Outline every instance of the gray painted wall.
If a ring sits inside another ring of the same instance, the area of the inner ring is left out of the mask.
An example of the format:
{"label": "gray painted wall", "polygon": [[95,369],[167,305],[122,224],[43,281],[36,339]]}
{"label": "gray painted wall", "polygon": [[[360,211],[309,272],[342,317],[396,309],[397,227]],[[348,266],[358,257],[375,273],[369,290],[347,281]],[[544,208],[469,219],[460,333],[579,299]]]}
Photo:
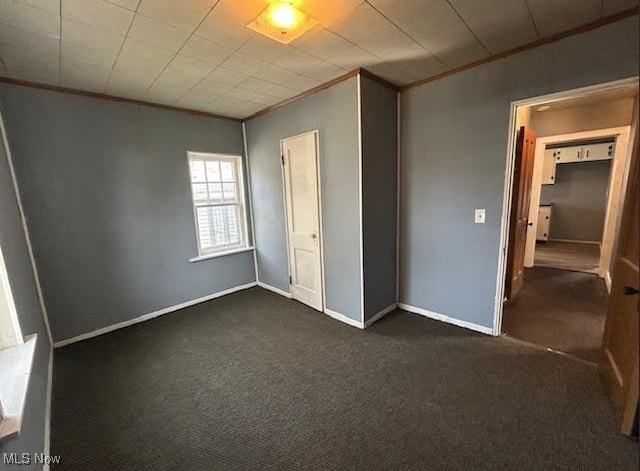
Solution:
{"label": "gray painted wall", "polygon": [[247,134],[256,239],[258,277],[260,281],[285,291],[289,292],[286,229],[280,156],[280,140],[314,130],[319,130],[319,145],[326,301],[328,308],[356,320],[361,320],[359,176],[357,89],[356,77],[299,100],[247,122]]}
{"label": "gray painted wall", "polygon": [[[401,261],[401,302],[488,327],[492,327],[496,297],[496,288],[510,105],[512,101],[638,75],[638,20],[634,17],[574,36],[411,89],[403,94],[402,106]],[[486,208],[486,225],[473,224],[473,208]]]}
{"label": "gray painted wall", "polygon": [[[44,449],[44,436],[47,401],[48,368],[51,352],[50,345],[36,291],[36,286],[13,184],[10,173],[4,146],[0,141],[0,241],[10,281],[11,288],[23,336],[34,334],[38,335],[33,368],[29,384],[23,425],[20,435],[0,445],[0,457],[5,453],[42,453]],[[22,469],[39,469],[36,465],[20,467]],[[0,113],[4,110],[0,101]]]}
{"label": "gray painted wall", "polygon": [[600,242],[603,234],[606,205],[606,199],[611,167],[611,160],[562,164],[556,165],[556,176],[554,185],[542,185],[541,198],[541,204],[553,204],[549,239],[561,239]]}
{"label": "gray painted wall", "polygon": [[186,150],[243,154],[241,123],[125,103],[2,84],[0,92],[17,174],[24,198],[25,208],[54,338],[58,340],[88,332],[164,308],[255,281],[253,255],[249,252],[193,263],[187,261],[198,254],[191,201]]}
{"label": "gray painted wall", "polygon": [[397,195],[397,92],[365,76],[361,76],[362,163],[363,223],[364,310],[365,321],[396,302],[396,275]]}

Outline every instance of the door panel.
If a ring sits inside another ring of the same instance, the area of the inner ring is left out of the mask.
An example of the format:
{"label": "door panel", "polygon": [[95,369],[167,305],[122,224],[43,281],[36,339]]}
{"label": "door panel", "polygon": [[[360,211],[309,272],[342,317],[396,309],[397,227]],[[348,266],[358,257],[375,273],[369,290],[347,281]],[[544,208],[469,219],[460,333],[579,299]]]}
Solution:
{"label": "door panel", "polygon": [[317,156],[316,133],[311,133],[291,138],[283,141],[282,146],[289,246],[290,273],[291,275],[290,286],[292,297],[318,310],[323,311],[322,281],[319,220],[319,199],[317,171]]}
{"label": "door panel", "polygon": [[536,137],[534,133],[523,126],[519,131],[516,143],[516,149],[511,210],[505,291],[505,295],[509,300],[518,292],[522,285],[524,273],[524,261],[528,220],[533,168],[535,153],[535,145]]}
{"label": "door panel", "polygon": [[631,434],[638,405],[639,333],[639,310],[637,289],[639,284],[640,235],[638,177],[638,139],[636,136],[633,152],[619,238],[618,252],[616,258],[603,340],[604,355],[601,371],[610,396],[620,415],[620,431],[625,434]]}

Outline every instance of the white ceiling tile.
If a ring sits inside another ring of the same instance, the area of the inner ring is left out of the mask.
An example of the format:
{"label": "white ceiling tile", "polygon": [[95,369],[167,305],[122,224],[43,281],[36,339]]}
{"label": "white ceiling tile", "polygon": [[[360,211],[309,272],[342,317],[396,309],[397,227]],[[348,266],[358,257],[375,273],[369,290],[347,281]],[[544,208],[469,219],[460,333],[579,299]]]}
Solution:
{"label": "white ceiling tile", "polygon": [[177,87],[174,85],[166,85],[160,82],[156,82],[146,90],[142,97],[143,100],[155,103],[168,104],[173,104],[188,91],[188,88],[181,87]]}
{"label": "white ceiling tile", "polygon": [[341,75],[345,74],[346,70],[325,61],[322,61],[315,64],[309,69],[305,73],[304,75],[313,79],[323,82],[328,81],[337,77]]}
{"label": "white ceiling tile", "polygon": [[[273,97],[280,99],[285,99],[296,95],[300,93],[300,90],[293,89],[283,86],[276,86],[267,92],[266,94]],[[312,88],[314,87],[309,87]]]}
{"label": "white ceiling tile", "polygon": [[[299,91],[305,91],[315,87],[321,84],[323,82],[300,75],[296,74],[289,78],[280,86]],[[272,95],[275,89],[271,89],[269,92]]]}
{"label": "white ceiling tile", "polygon": [[86,67],[93,68],[102,69],[110,71],[114,65],[117,55],[116,53],[87,48],[81,44],[62,40],[61,63],[63,70],[70,70],[74,68],[82,69]]}
{"label": "white ceiling tile", "polygon": [[260,96],[258,93],[246,90],[239,88],[233,88],[225,93],[224,96],[235,98],[240,100],[244,100],[248,101]]}
{"label": "white ceiling tile", "polygon": [[67,18],[62,18],[62,36],[63,42],[71,42],[76,43],[91,49],[117,54],[120,50],[125,39],[125,37],[78,21]]}
{"label": "white ceiling tile", "polygon": [[137,8],[140,2],[140,0],[104,0],[130,10],[135,11],[136,11]]}
{"label": "white ceiling tile", "polygon": [[265,81],[255,77],[251,77],[237,86],[239,88],[258,93],[264,93],[270,90],[275,87],[275,84]]}
{"label": "white ceiling tile", "polygon": [[199,0],[142,0],[138,8],[138,13],[143,14],[155,19],[182,29],[191,32],[197,27],[210,11],[212,5]]}
{"label": "white ceiling tile", "polygon": [[0,24],[2,24],[53,37],[60,38],[60,25],[59,14],[54,13],[40,9],[34,7],[16,0],[2,0],[0,3]]}
{"label": "white ceiling tile", "polygon": [[277,66],[296,73],[303,73],[320,63],[321,59],[311,55],[303,51],[295,49],[291,49],[289,53],[274,63]]}
{"label": "white ceiling tile", "polygon": [[416,80],[407,73],[389,64],[384,63],[380,63],[367,67],[368,70],[377,75],[395,84],[400,86],[408,84]]}
{"label": "white ceiling tile", "polygon": [[0,30],[0,45],[1,51],[11,50],[14,53],[46,60],[55,59],[59,54],[59,39],[49,36],[31,32],[10,26],[4,25]]}
{"label": "white ceiling tile", "polygon": [[203,38],[196,36],[192,36],[185,44],[180,51],[181,54],[187,56],[206,62],[215,66],[221,63],[233,53],[233,50],[229,48]]}
{"label": "white ceiling tile", "polygon": [[214,10],[219,16],[223,20],[231,23],[245,25],[249,23],[255,19],[273,0],[220,0]]}
{"label": "white ceiling tile", "polygon": [[140,14],[136,14],[131,25],[128,36],[155,46],[176,50],[180,48],[185,42],[189,36],[189,32],[180,29],[160,22]]}
{"label": "white ceiling tile", "polygon": [[55,14],[59,16],[60,10],[60,0],[17,0],[21,3]]}
{"label": "white ceiling tile", "polygon": [[100,0],[62,0],[62,16],[80,21],[105,30],[117,33],[124,36],[129,28],[134,15],[132,11],[123,8],[113,4]]}
{"label": "white ceiling tile", "polygon": [[415,46],[400,49],[384,57],[384,62],[389,64],[402,70],[415,78],[421,78],[440,73],[448,69],[443,63],[425,50],[424,48],[417,44],[413,45]]}
{"label": "white ceiling tile", "polygon": [[461,65],[480,59],[489,55],[485,48],[477,40],[448,1],[444,0],[407,0],[401,3],[394,0],[370,0],[374,5],[427,50],[450,67]]}
{"label": "white ceiling tile", "polygon": [[610,15],[626,10],[636,7],[638,7],[638,0],[603,0],[603,5],[602,12],[604,16]]}
{"label": "white ceiling tile", "polygon": [[225,18],[220,12],[217,6],[207,17],[195,32],[196,35],[202,37],[231,48],[236,49],[246,42],[248,39],[254,35],[253,31],[248,28],[241,23],[236,23]]}
{"label": "white ceiling tile", "polygon": [[379,62],[379,59],[374,56],[370,53],[357,46],[352,46],[352,47],[343,52],[333,57],[330,61],[334,64],[347,70],[351,70],[360,67],[364,67]]}
{"label": "white ceiling tile", "polygon": [[222,110],[237,106],[238,106],[244,103],[244,100],[242,100],[228,96],[221,96],[212,100],[209,104],[216,106],[217,109]]}
{"label": "white ceiling tile", "polygon": [[185,88],[190,89],[200,82],[202,78],[183,71],[168,68],[163,70],[161,74],[157,78],[155,83],[159,82],[163,85],[168,87],[169,86],[174,85],[178,88]]}
{"label": "white ceiling tile", "polygon": [[602,7],[602,0],[528,0],[528,4],[535,22],[542,37],[546,37],[598,19],[601,15]]}
{"label": "white ceiling tile", "polygon": [[264,94],[263,94],[251,100],[254,102],[264,106],[269,106],[274,104],[281,100],[281,99],[270,95]]}
{"label": "white ceiling tile", "polygon": [[176,101],[176,105],[182,107],[192,109],[200,110],[204,110],[210,102],[219,97],[219,95],[207,93],[202,93],[194,90],[190,90],[181,97]]}
{"label": "white ceiling tile", "polygon": [[253,75],[266,67],[268,63],[254,57],[235,52],[230,56],[221,64],[224,68],[248,75]]}
{"label": "white ceiling tile", "polygon": [[24,49],[18,49],[11,47],[3,47],[1,52],[3,60],[8,70],[12,75],[25,80],[42,83],[55,84],[59,84],[59,63],[57,51],[53,50],[51,54],[43,54],[44,50],[39,48],[33,48],[29,51],[35,54],[25,53]]}
{"label": "white ceiling tile", "polygon": [[298,7],[303,11],[316,19],[325,26],[330,26],[335,23],[338,19],[345,17],[348,15],[359,6],[364,3],[364,0],[306,0]]}
{"label": "white ceiling tile", "polygon": [[120,58],[122,58],[143,63],[163,66],[169,63],[175,55],[175,51],[157,47],[131,38],[126,38],[120,53]]}
{"label": "white ceiling tile", "polygon": [[192,91],[195,93],[207,94],[212,95],[223,95],[234,87],[206,79],[200,82],[193,87]]}
{"label": "white ceiling tile", "polygon": [[206,79],[219,83],[228,85],[233,87],[244,81],[249,78],[249,75],[227,69],[223,67],[218,67],[212,71]]}
{"label": "white ceiling tile", "polygon": [[467,24],[475,34],[491,53],[496,54],[520,45],[535,41],[539,39],[525,0],[485,0],[481,2],[474,0],[450,0],[452,4],[464,19]]}
{"label": "white ceiling tile", "polygon": [[103,92],[110,74],[110,70],[106,70],[102,68],[89,66],[81,67],[74,66],[72,67],[67,67],[63,64],[61,72],[60,85],[71,88],[99,92]]}
{"label": "white ceiling tile", "polygon": [[209,63],[179,54],[168,64],[168,68],[177,71],[189,74],[196,77],[203,78],[209,75],[215,67],[215,66]]}
{"label": "white ceiling tile", "polygon": [[295,47],[323,59],[328,60],[344,52],[353,47],[353,44],[321,26],[316,26],[313,30],[303,36],[294,42]]}
{"label": "white ceiling tile", "polygon": [[254,35],[245,42],[238,50],[239,52],[259,58],[264,61],[272,63],[289,53],[291,48],[266,37],[261,35]]}
{"label": "white ceiling tile", "polygon": [[289,78],[295,75],[295,73],[281,68],[274,65],[269,65],[257,73],[259,78],[265,80],[274,84],[280,84],[284,82]]}
{"label": "white ceiling tile", "polygon": [[342,18],[335,23],[330,29],[371,53],[379,57],[387,55],[395,50],[407,47],[411,47],[415,42],[404,32],[389,21],[377,11],[369,3],[364,3],[352,12],[348,17]]}

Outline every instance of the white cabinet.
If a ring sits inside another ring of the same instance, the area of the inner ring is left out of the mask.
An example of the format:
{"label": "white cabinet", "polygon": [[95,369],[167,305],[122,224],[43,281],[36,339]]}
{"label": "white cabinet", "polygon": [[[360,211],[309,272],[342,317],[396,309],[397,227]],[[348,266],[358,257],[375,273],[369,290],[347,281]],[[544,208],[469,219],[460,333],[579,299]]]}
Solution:
{"label": "white cabinet", "polygon": [[568,147],[553,149],[553,153],[555,160],[556,164],[565,163],[578,162],[582,161],[582,146],[572,146]]}
{"label": "white cabinet", "polygon": [[582,161],[608,160],[613,158],[614,150],[614,143],[600,143],[598,144],[592,144],[583,146],[582,155]]}
{"label": "white cabinet", "polygon": [[555,182],[555,176],[556,166],[555,157],[553,154],[554,150],[545,150],[543,165],[541,184],[543,185],[554,184]]}
{"label": "white cabinet", "polygon": [[541,205],[538,210],[538,217],[536,231],[536,241],[548,241],[552,209],[552,205]]}

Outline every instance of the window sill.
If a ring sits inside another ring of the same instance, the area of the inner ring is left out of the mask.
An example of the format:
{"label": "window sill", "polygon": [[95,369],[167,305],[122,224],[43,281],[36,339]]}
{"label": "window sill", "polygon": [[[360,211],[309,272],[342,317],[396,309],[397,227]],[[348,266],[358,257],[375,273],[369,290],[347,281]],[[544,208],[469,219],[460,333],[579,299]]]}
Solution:
{"label": "window sill", "polygon": [[189,259],[189,262],[197,262],[210,259],[217,258],[240,253],[247,252],[254,250],[254,246],[246,247],[230,250],[227,251],[204,255],[199,256]]}
{"label": "window sill", "polygon": [[37,334],[26,337],[23,344],[0,350],[0,386],[0,397],[2,401],[3,417],[0,423],[0,442],[7,440],[19,434],[21,429],[30,375],[32,370]]}

